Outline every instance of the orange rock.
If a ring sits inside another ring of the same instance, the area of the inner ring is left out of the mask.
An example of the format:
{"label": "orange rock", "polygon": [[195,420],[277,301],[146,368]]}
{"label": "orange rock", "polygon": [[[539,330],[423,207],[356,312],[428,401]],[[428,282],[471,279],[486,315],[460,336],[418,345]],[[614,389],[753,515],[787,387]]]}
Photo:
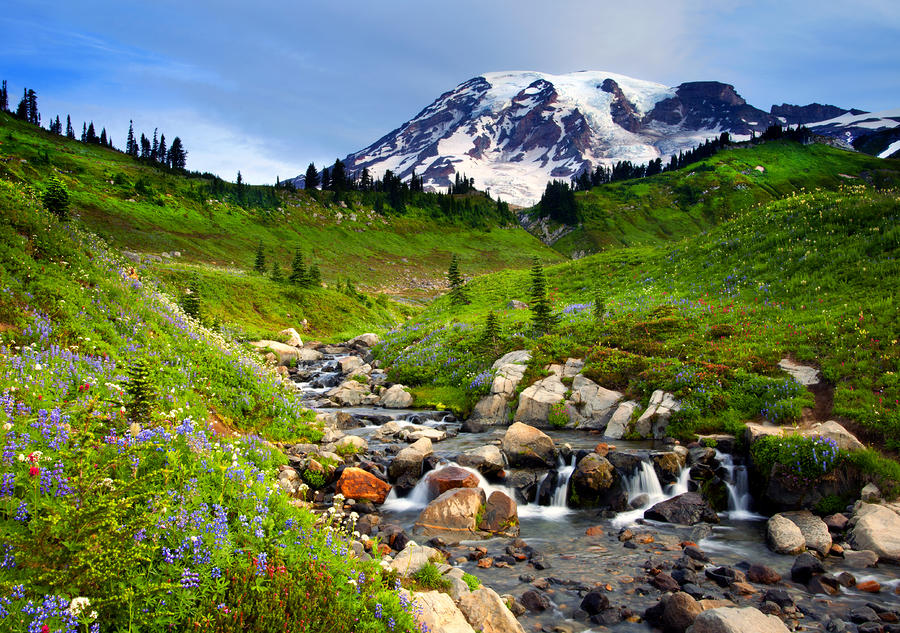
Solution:
{"label": "orange rock", "polygon": [[864,581],[857,584],[856,588],[861,591],[871,593],[879,593],[881,590],[881,585],[877,582],[873,580],[867,580],[869,581]]}
{"label": "orange rock", "polygon": [[637,534],[633,539],[640,544],[648,544],[654,542],[654,538],[652,534],[646,533]]}
{"label": "orange rock", "polygon": [[379,553],[382,555],[390,555],[392,550],[390,546],[389,545],[385,543],[381,543],[378,547]]}
{"label": "orange rock", "polygon": [[336,490],[346,498],[359,501],[364,500],[380,504],[384,502],[392,486],[378,478],[374,475],[362,469],[354,467],[345,468],[336,485]]}
{"label": "orange rock", "polygon": [[492,567],[493,563],[493,559],[489,557],[484,557],[479,559],[477,563],[477,567],[482,568],[488,568]]}
{"label": "orange rock", "polygon": [[610,446],[604,442],[596,445],[594,452],[598,454],[603,457],[607,456],[610,450]]}
{"label": "orange rock", "polygon": [[842,546],[836,543],[833,543],[831,547],[830,553],[834,555],[837,555],[842,556],[844,551]]}
{"label": "orange rock", "polygon": [[448,466],[432,473],[428,477],[428,483],[431,494],[435,497],[439,496],[449,490],[459,488],[478,488],[478,477],[474,474],[462,468],[454,466]]}
{"label": "orange rock", "polygon": [[600,536],[604,534],[604,529],[600,526],[591,526],[586,531],[586,536]]}

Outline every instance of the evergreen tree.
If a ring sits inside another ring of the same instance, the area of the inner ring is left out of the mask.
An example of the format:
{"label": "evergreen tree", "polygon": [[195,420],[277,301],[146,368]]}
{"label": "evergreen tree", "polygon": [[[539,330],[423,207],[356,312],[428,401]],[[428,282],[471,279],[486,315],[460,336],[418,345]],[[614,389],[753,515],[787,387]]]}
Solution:
{"label": "evergreen tree", "polygon": [[2,80],[2,87],[0,87],[0,111],[5,112],[9,111],[7,80]]}
{"label": "evergreen tree", "polygon": [[594,320],[598,323],[604,319],[606,308],[605,303],[605,299],[602,293],[598,290],[594,295],[592,308]]}
{"label": "evergreen tree", "polygon": [[87,141],[87,127],[86,122],[83,122],[83,128],[80,139],[82,143],[86,143]]}
{"label": "evergreen tree", "polygon": [[168,151],[167,162],[170,167],[174,169],[185,169],[187,152],[184,150],[181,138],[176,136],[173,140],[171,146]]}
{"label": "evergreen tree", "polygon": [[347,190],[347,178],[344,164],[340,159],[336,159],[334,164],[330,172],[330,190],[337,192],[342,192]]}
{"label": "evergreen tree", "polygon": [[28,122],[39,127],[41,120],[40,114],[38,110],[36,92],[32,89],[27,90],[27,118]]}
{"label": "evergreen tree", "polygon": [[298,248],[295,252],[292,264],[292,269],[289,278],[290,282],[304,287],[308,282],[308,272],[303,259],[302,253]]}
{"label": "evergreen tree", "polygon": [[152,381],[152,375],[150,366],[147,360],[143,358],[135,359],[129,368],[129,379],[125,386],[125,390],[129,397],[129,402],[126,408],[129,419],[133,422],[145,424],[150,421],[151,408],[155,394],[155,388]]}
{"label": "evergreen tree", "polygon": [[72,125],[70,115],[67,115],[66,133],[66,137],[70,139],[75,139],[75,134],[74,129]]}
{"label": "evergreen tree", "polygon": [[182,299],[182,306],[186,314],[198,320],[200,319],[201,312],[200,309],[200,299],[199,276],[195,273],[191,275],[188,287],[185,292]]}
{"label": "evergreen tree", "polygon": [[91,121],[87,128],[85,140],[87,143],[96,144],[100,141],[96,133],[94,125],[92,121]]}
{"label": "evergreen tree", "polygon": [[317,288],[321,287],[322,280],[321,277],[321,273],[317,263],[313,262],[310,265],[306,275],[307,281],[306,286],[312,288]]}
{"label": "evergreen tree", "polygon": [[277,260],[274,260],[272,266],[271,273],[271,277],[272,281],[279,282],[283,280],[282,272],[281,271],[280,266]]}
{"label": "evergreen tree", "polygon": [[23,96],[18,105],[16,109],[15,115],[18,119],[26,121],[28,120],[28,108],[27,93],[27,89],[23,89]]}
{"label": "evergreen tree", "polygon": [[154,128],[151,147],[150,158],[155,162],[159,162],[159,149],[158,132],[158,128]]}
{"label": "evergreen tree", "polygon": [[64,184],[55,176],[51,176],[48,181],[47,187],[44,191],[42,200],[46,209],[58,217],[63,220],[67,218],[69,206],[69,198],[67,190]]}
{"label": "evergreen tree", "polygon": [[320,180],[318,171],[315,166],[314,163],[310,163],[306,170],[305,177],[305,182],[304,189],[314,189],[318,187]]}
{"label": "evergreen tree", "polygon": [[142,132],[140,140],[140,159],[149,159],[151,151],[151,142]]}
{"label": "evergreen tree", "polygon": [[262,242],[260,241],[257,249],[255,258],[254,269],[260,274],[266,274],[266,267],[265,254],[263,248]]}
{"label": "evergreen tree", "polygon": [[546,333],[550,331],[555,324],[555,320],[552,314],[550,302],[547,296],[546,281],[541,263],[537,257],[534,257],[531,272],[531,299],[532,323],[535,330],[539,333]]}
{"label": "evergreen tree", "polygon": [[500,329],[498,319],[492,309],[486,317],[485,327],[480,340],[480,345],[483,351],[488,356],[492,358],[496,357],[499,353],[501,340]]}
{"label": "evergreen tree", "polygon": [[110,145],[109,141],[108,140],[107,133],[104,126],[101,132],[100,139],[99,138],[100,145],[105,147]]}
{"label": "evergreen tree", "polygon": [[326,190],[331,188],[331,184],[330,173],[328,168],[323,168],[321,172],[321,176],[320,180],[321,184],[321,189]]}
{"label": "evergreen tree", "polygon": [[447,275],[448,281],[450,285],[450,299],[452,304],[456,306],[463,305],[468,303],[464,286],[464,281],[460,273],[458,256],[453,253]]}
{"label": "evergreen tree", "polygon": [[135,157],[138,155],[138,151],[135,139],[133,127],[133,122],[134,121],[130,120],[129,128],[126,143],[126,154],[130,156]]}
{"label": "evergreen tree", "polygon": [[168,160],[167,147],[164,133],[162,134],[159,141],[157,155],[157,162],[168,165],[169,164]]}

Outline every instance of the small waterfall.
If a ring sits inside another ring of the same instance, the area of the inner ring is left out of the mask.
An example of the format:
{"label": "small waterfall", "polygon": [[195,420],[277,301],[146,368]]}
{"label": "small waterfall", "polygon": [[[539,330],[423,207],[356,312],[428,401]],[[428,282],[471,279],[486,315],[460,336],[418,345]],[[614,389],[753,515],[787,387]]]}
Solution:
{"label": "small waterfall", "polygon": [[648,499],[638,507],[628,511],[618,513],[612,521],[613,527],[624,527],[632,524],[642,517],[645,511],[656,504],[684,493],[688,491],[688,481],[690,477],[690,469],[685,467],[681,470],[675,483],[669,485],[664,491],[652,463],[648,460],[643,460],[639,469],[626,479],[626,490],[629,504],[643,494]]}
{"label": "small waterfall", "polygon": [[716,450],[716,458],[728,474],[726,485],[728,493],[728,518],[742,520],[763,518],[750,510],[752,498],[749,491],[749,482],[746,465],[734,465],[733,456]]}
{"label": "small waterfall", "polygon": [[[573,454],[568,465],[560,461],[556,472],[557,478],[557,483],[548,505],[539,505],[537,498],[534,503],[525,504],[518,507],[519,517],[536,518],[548,520],[554,520],[569,514],[571,510],[567,504],[568,483],[576,467],[576,456]],[[540,490],[542,484],[552,476],[551,472],[547,473],[537,488]]]}
{"label": "small waterfall", "polygon": [[576,456],[573,454],[568,465],[563,466],[558,469],[558,484],[551,501],[550,507],[557,507],[567,508],[567,495],[568,483],[576,467]]}
{"label": "small waterfall", "polygon": [[422,477],[406,497],[400,497],[396,492],[396,487],[391,490],[382,506],[383,510],[398,512],[418,511],[424,508],[434,498],[431,493],[428,481],[432,474],[451,466],[459,468],[475,475],[478,480],[478,487],[482,489],[488,498],[495,491],[502,492],[515,500],[514,491],[504,486],[499,486],[489,483],[479,471],[451,461],[443,461],[439,466]]}

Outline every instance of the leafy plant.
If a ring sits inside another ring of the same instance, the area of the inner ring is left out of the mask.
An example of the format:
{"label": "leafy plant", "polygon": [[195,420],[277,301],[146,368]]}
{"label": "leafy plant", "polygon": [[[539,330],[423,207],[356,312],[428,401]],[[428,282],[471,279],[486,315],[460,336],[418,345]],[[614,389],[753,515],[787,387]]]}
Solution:
{"label": "leafy plant", "polygon": [[449,591],[451,584],[449,580],[444,578],[434,563],[429,562],[412,576],[417,586],[423,589],[428,589],[442,591]]}
{"label": "leafy plant", "polygon": [[476,591],[480,587],[482,583],[478,577],[472,574],[468,573],[463,573],[462,579],[471,591]]}
{"label": "leafy plant", "polygon": [[148,361],[144,358],[139,357],[132,362],[129,368],[129,380],[126,384],[125,390],[129,397],[127,407],[129,418],[134,422],[145,425],[150,419],[151,410],[155,397],[155,388],[152,371]]}
{"label": "leafy plant", "polygon": [[69,204],[69,195],[65,186],[59,178],[54,175],[49,178],[43,194],[43,204],[47,210],[62,220],[68,218]]}
{"label": "leafy plant", "polygon": [[551,405],[548,415],[548,421],[554,428],[564,428],[569,422],[569,418],[566,403],[563,401]]}

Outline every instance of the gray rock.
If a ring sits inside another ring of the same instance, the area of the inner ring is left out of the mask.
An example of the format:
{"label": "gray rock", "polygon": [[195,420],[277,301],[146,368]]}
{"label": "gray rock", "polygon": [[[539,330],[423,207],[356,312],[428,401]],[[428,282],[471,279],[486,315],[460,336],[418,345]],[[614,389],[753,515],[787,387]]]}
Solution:
{"label": "gray rock", "polygon": [[806,547],[806,541],[801,530],[794,522],[780,514],[776,514],[769,519],[767,525],[767,541],[771,549],[777,553],[781,554],[794,555],[804,551]]}
{"label": "gray rock", "polygon": [[506,456],[509,464],[514,467],[556,467],[558,451],[550,437],[536,428],[516,421],[508,428],[501,442],[501,448]]}
{"label": "gray rock", "polygon": [[865,448],[864,444],[837,422],[833,420],[814,425],[808,429],[801,430],[799,433],[806,437],[820,437],[830,439],[835,441],[840,450],[854,451],[861,450]]}
{"label": "gray rock", "polygon": [[819,373],[814,367],[806,366],[795,363],[789,359],[785,358],[779,361],[778,366],[793,377],[795,381],[802,385],[807,386],[815,385],[820,382]]}
{"label": "gray rock", "polygon": [[872,483],[867,483],[862,489],[860,495],[861,502],[870,503],[876,503],[881,501],[882,497],[881,493],[877,486]]}
{"label": "gray rock", "polygon": [[476,633],[449,595],[436,591],[427,592],[416,592],[414,599],[416,604],[421,608],[418,619],[426,625],[429,631],[445,633]]}
{"label": "gray rock", "polygon": [[789,629],[785,625],[778,617],[771,615],[766,615],[757,609],[752,607],[739,608],[733,607],[721,607],[708,610],[699,614],[691,627],[686,630],[690,633],[789,633]]}
{"label": "gray rock", "polygon": [[503,455],[498,447],[493,445],[486,445],[475,449],[471,449],[462,454],[457,457],[457,462],[463,466],[474,468],[486,476],[493,476],[498,474],[504,469],[505,465]]}
{"label": "gray rock", "polygon": [[395,384],[382,394],[381,399],[381,403],[385,408],[396,409],[403,409],[412,406],[413,402],[413,396],[406,389],[403,385]]}
{"label": "gray rock", "polygon": [[394,559],[390,564],[391,569],[395,570],[402,576],[407,577],[411,577],[419,571],[433,559],[444,559],[439,550],[430,547],[408,544]]}
{"label": "gray rock", "polygon": [[857,504],[852,519],[854,526],[850,534],[850,540],[855,550],[871,550],[882,560],[896,564],[900,562],[900,516],[889,508],[883,505],[870,504],[861,502]]}
{"label": "gray rock", "polygon": [[604,432],[604,436],[611,439],[622,439],[627,432],[629,423],[634,412],[640,405],[633,401],[627,401],[619,404],[610,419]]}
{"label": "gray rock", "polygon": [[851,568],[860,569],[876,566],[879,559],[877,554],[870,550],[851,550],[845,549],[843,553],[844,563]]}
{"label": "gray rock", "polygon": [[832,539],[827,526],[822,519],[807,510],[784,512],[781,515],[793,522],[800,530],[803,536],[805,542],[806,548],[819,552],[822,556],[826,556],[830,551],[832,544]]}
{"label": "gray rock", "polygon": [[558,376],[551,375],[526,388],[520,395],[518,407],[514,418],[516,422],[520,422],[525,424],[543,426],[547,425],[552,406],[564,401],[564,395],[567,389]]}

